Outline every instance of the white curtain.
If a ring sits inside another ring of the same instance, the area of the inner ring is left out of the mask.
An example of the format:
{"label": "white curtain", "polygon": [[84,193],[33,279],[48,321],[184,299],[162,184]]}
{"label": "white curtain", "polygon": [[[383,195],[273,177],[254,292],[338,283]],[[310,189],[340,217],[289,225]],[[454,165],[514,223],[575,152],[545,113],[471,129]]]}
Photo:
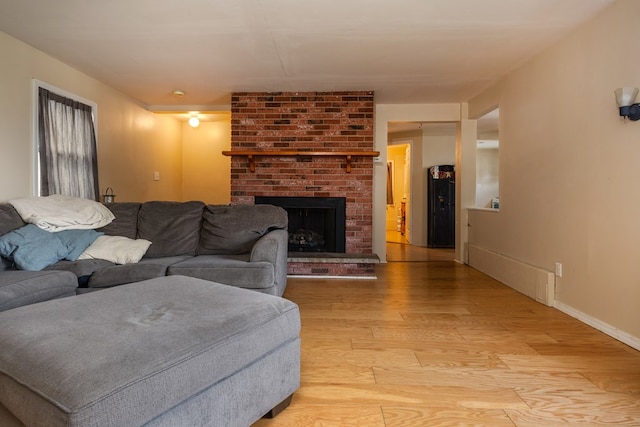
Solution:
{"label": "white curtain", "polygon": [[53,194],[59,194],[95,200],[99,200],[96,139],[91,106],[79,102],[75,100],[58,95],[43,88],[39,88],[39,154],[40,176],[40,195],[45,196]]}

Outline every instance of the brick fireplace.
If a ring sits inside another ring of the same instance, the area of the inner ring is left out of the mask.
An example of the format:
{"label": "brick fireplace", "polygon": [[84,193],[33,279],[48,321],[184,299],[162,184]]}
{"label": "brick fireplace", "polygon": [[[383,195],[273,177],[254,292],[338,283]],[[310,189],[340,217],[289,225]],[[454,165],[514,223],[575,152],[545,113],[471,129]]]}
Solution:
{"label": "brick fireplace", "polygon": [[293,197],[346,198],[344,255],[330,254],[301,258],[290,253],[289,274],[322,275],[373,276],[374,259],[372,255],[373,201],[373,158],[363,156],[332,156],[331,153],[352,151],[365,152],[373,150],[373,117],[374,113],[373,92],[358,92],[233,93],[231,109],[231,151],[258,151],[270,154],[253,156],[253,167],[248,156],[233,155],[231,163],[231,204],[255,204],[255,197]]}
{"label": "brick fireplace", "polygon": [[255,204],[269,204],[282,207],[287,211],[288,215],[289,242],[287,251],[301,253],[316,252],[340,254],[345,252],[346,199],[342,197],[271,197],[255,196]]}

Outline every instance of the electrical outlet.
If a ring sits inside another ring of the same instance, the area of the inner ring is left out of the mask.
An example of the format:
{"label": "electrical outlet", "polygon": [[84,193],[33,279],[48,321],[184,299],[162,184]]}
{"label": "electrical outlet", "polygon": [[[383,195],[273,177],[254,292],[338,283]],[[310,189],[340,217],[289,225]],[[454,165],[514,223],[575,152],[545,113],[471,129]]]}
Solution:
{"label": "electrical outlet", "polygon": [[558,277],[562,277],[563,273],[563,267],[562,263],[556,262],[555,265],[555,275]]}
{"label": "electrical outlet", "polygon": [[158,171],[154,171],[153,178],[154,181],[159,181],[160,179],[160,172]]}

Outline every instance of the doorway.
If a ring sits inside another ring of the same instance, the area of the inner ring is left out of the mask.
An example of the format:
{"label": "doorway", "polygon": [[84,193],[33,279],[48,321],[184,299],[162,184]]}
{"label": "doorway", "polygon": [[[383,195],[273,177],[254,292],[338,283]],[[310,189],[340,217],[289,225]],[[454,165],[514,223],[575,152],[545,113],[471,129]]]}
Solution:
{"label": "doorway", "polygon": [[411,243],[410,238],[410,231],[411,217],[409,208],[411,188],[410,184],[411,168],[411,145],[408,143],[398,143],[387,147],[387,198],[386,221],[386,241],[396,243],[407,244]]}
{"label": "doorway", "polygon": [[[423,261],[446,258],[450,260],[455,257],[452,250],[435,251],[427,247],[428,218],[427,211],[427,176],[429,168],[434,165],[454,164],[456,160],[456,122],[387,122],[387,167],[394,171],[387,174],[395,180],[394,186],[393,203],[387,198],[386,213],[386,261],[417,260]],[[397,189],[399,180],[403,180],[405,187],[401,190]]]}

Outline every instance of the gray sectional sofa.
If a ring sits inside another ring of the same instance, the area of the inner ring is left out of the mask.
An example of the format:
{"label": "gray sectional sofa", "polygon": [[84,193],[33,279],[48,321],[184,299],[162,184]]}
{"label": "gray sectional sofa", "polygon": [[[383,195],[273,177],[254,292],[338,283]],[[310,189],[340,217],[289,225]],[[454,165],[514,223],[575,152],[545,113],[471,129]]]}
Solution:
{"label": "gray sectional sofa", "polygon": [[[188,276],[279,296],[283,295],[286,285],[287,257],[287,214],[284,209],[269,205],[238,205],[234,206],[206,205],[201,202],[181,202],[152,201],[140,203],[116,203],[106,205],[116,217],[112,222],[97,231],[106,235],[149,240],[151,244],[141,260],[135,263],[119,264],[102,259],[61,260],[40,271],[25,271],[17,269],[10,259],[2,258],[0,262],[0,311],[28,304],[169,275]],[[10,204],[0,204],[0,236],[25,226],[25,222]]]}
{"label": "gray sectional sofa", "polygon": [[[300,318],[297,304],[281,298],[286,286],[287,254],[287,213],[281,208],[268,205],[217,206],[196,202],[147,202],[107,204],[115,219],[95,233],[151,242],[140,261],[122,264],[98,258],[58,261],[38,271],[16,269],[16,256],[0,260],[0,425],[13,427],[52,426],[143,426],[147,427],[200,426],[248,426],[263,416],[274,416],[288,406],[300,383]],[[0,204],[0,237],[28,228],[11,204]],[[32,245],[33,251],[23,250],[32,259],[39,249]]]}

